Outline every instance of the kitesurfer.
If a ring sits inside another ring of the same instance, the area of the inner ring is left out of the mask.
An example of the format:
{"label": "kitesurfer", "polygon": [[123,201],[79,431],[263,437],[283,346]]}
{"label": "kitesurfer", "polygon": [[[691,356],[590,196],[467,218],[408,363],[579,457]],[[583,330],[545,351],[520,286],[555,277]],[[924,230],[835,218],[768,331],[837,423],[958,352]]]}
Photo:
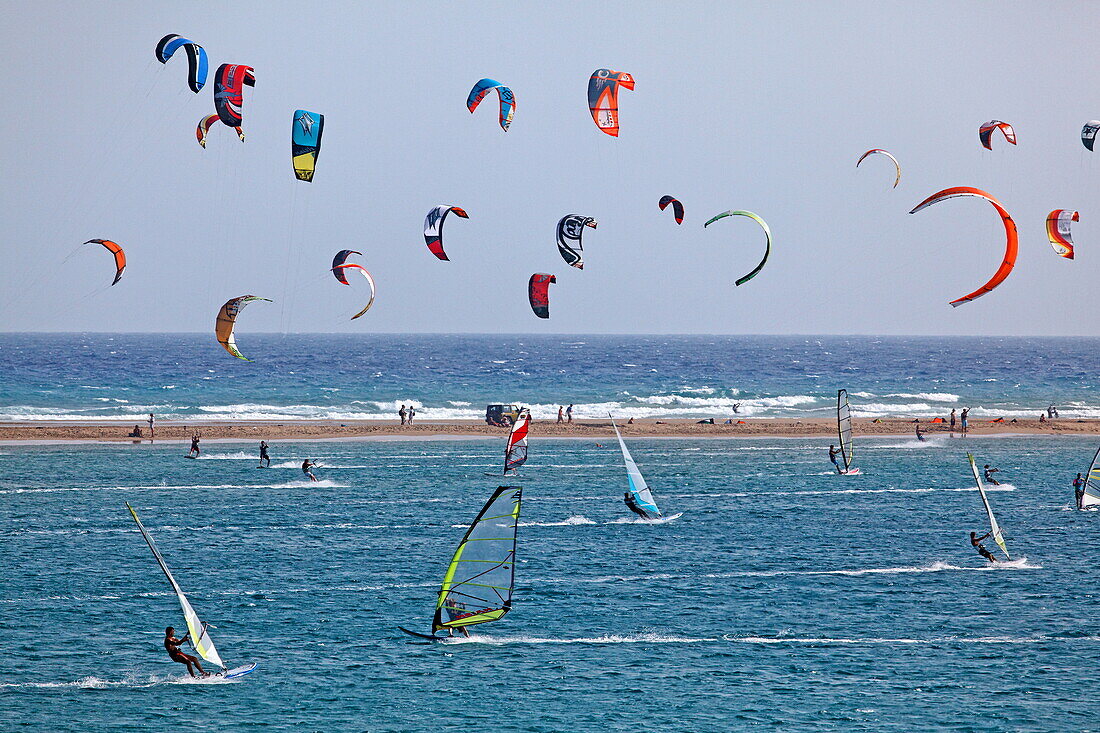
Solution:
{"label": "kitesurfer", "polygon": [[192,665],[197,668],[202,677],[209,676],[202,668],[198,658],[192,655],[188,655],[181,651],[180,645],[189,638],[189,633],[180,639],[174,637],[174,627],[167,627],[165,633],[164,646],[170,657],[174,661],[183,664],[185,664],[191,677],[199,677],[195,673]]}
{"label": "kitesurfer", "polygon": [[1084,489],[1085,483],[1080,472],[1073,481],[1073,485],[1077,509],[1082,508],[1082,502],[1084,494]]}
{"label": "kitesurfer", "polygon": [[983,475],[985,480],[986,481],[994,485],[1001,485],[992,474],[999,472],[999,469],[990,467],[990,464],[985,464],[984,469]]}
{"label": "kitesurfer", "polygon": [[919,426],[915,426],[915,431],[916,437],[919,441],[924,442],[925,440],[924,435]]}
{"label": "kitesurfer", "polygon": [[633,495],[629,492],[624,492],[624,502],[630,510],[644,519],[649,519],[649,515],[638,505]]}
{"label": "kitesurfer", "polygon": [[992,530],[981,537],[977,537],[976,532],[970,532],[970,539],[971,543],[975,548],[978,553],[992,563],[996,563],[997,559],[980,543],[982,541],[988,538],[992,535]]}
{"label": "kitesurfer", "polygon": [[261,440],[259,448],[259,455],[260,467],[265,467],[270,468],[270,458],[268,452],[268,445],[265,440]]}
{"label": "kitesurfer", "polygon": [[191,443],[188,455],[189,458],[197,458],[201,452],[199,445],[200,441],[200,433],[194,433],[191,437]]}
{"label": "kitesurfer", "polygon": [[838,455],[840,455],[840,451],[836,447],[835,445],[830,445],[829,450],[829,458],[839,474],[843,473],[838,461]]}
{"label": "kitesurfer", "polygon": [[318,480],[312,472],[312,468],[317,466],[317,464],[309,459],[306,459],[303,463],[301,467],[304,474],[308,476],[310,480],[316,482]]}

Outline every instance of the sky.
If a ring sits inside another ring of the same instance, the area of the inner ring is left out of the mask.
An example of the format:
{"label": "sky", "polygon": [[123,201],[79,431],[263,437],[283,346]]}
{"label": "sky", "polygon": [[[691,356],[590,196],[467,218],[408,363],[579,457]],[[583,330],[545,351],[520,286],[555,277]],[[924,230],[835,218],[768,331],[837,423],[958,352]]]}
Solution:
{"label": "sky", "polygon": [[[2,129],[0,331],[205,332],[227,299],[251,293],[275,300],[250,306],[237,325],[248,332],[601,333],[1100,335],[1096,291],[1100,276],[1100,156],[1080,144],[1081,125],[1100,116],[1100,87],[1092,83],[1100,3],[812,2],[154,3],[8,3],[0,34]],[[1021,245],[1015,272],[993,293],[955,309],[948,302],[977,288],[998,268],[1004,253],[1004,229],[992,206],[978,199],[951,199],[911,216],[906,212],[932,193],[951,186],[977,186],[1000,198],[1019,226]],[[212,110],[213,71],[223,62],[254,66],[257,87],[244,90],[245,143],[216,123],[204,151],[195,141],[195,124]],[[630,72],[637,88],[619,94],[621,137],[601,134],[586,107],[587,81],[598,67]],[[292,113],[300,108],[325,114],[323,143],[313,183],[296,181],[289,154]],[[176,32],[206,47],[212,78],[198,95],[188,90],[182,52],[163,66],[152,55],[159,38]],[[554,244],[555,223],[569,212],[597,218],[598,229],[585,231],[585,270],[567,267]],[[328,270],[335,251],[354,249],[379,286],[376,303],[362,319],[348,320],[366,301],[363,283],[341,286]],[[495,94],[471,116],[464,105],[471,86],[485,76],[512,87],[518,104],[509,132],[499,129]],[[1076,261],[1056,257],[1045,236],[1045,215],[1058,207],[1078,210]],[[471,219],[448,218],[444,235],[450,262],[437,261],[423,244],[423,216],[438,203],[463,207]],[[733,287],[763,256],[763,232],[744,216],[702,225],[725,209],[751,209],[768,222],[775,238],[771,260],[753,281]],[[527,303],[527,281],[534,272],[554,273],[548,321],[535,318]],[[977,127],[991,118],[1012,123],[1020,145],[979,146]],[[111,256],[84,240],[113,239],[126,247],[129,268],[114,288]],[[893,190],[893,165],[880,155],[854,166],[865,149],[888,148],[902,164],[902,183]],[[656,203],[666,193],[683,201],[687,217],[680,227]]]}

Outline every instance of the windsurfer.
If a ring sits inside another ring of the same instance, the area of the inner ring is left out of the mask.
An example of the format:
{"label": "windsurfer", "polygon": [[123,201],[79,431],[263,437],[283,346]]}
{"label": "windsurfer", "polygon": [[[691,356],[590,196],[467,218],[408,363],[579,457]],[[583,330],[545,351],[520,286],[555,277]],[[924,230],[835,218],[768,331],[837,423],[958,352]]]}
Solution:
{"label": "windsurfer", "polygon": [[1078,509],[1082,508],[1082,501],[1084,494],[1084,490],[1085,482],[1081,473],[1078,473],[1073,482],[1076,506]]}
{"label": "windsurfer", "polygon": [[306,459],[303,463],[301,468],[304,474],[310,478],[310,480],[316,482],[318,480],[314,474],[313,474],[311,469],[317,466],[317,464],[309,459]]}
{"label": "windsurfer", "polygon": [[843,472],[838,461],[838,456],[840,452],[835,445],[830,445],[829,450],[829,458],[839,474],[842,474]]}
{"label": "windsurfer", "polygon": [[644,519],[649,519],[649,515],[638,505],[633,495],[629,492],[624,492],[624,502],[629,509]]}
{"label": "windsurfer", "polygon": [[984,480],[994,485],[1001,485],[992,474],[999,472],[999,469],[991,467],[990,464],[985,464],[983,474]]}
{"label": "windsurfer", "polygon": [[172,660],[181,664],[185,664],[191,677],[197,677],[192,666],[196,667],[203,678],[208,675],[202,668],[198,658],[192,655],[188,655],[181,651],[180,645],[190,637],[188,633],[181,639],[174,637],[174,627],[167,627],[165,633],[164,646]]}
{"label": "windsurfer", "polygon": [[970,539],[971,543],[975,548],[978,553],[992,563],[996,563],[997,559],[980,543],[982,541],[988,538],[992,535],[992,532],[988,532],[981,537],[977,537],[976,532],[970,532]]}

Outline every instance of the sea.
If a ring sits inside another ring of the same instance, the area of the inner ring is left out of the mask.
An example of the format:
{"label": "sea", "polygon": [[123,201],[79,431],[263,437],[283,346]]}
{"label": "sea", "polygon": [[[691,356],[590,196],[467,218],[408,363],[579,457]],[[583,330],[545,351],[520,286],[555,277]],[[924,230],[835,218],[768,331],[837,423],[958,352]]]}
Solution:
{"label": "sea", "polygon": [[261,420],[319,419],[338,420],[394,419],[401,404],[414,405],[420,419],[483,419],[487,403],[529,405],[536,420],[555,418],[558,407],[572,404],[577,418],[628,418],[829,417],[834,413],[838,388],[846,388],[856,417],[932,417],[970,406],[972,418],[1033,417],[1053,403],[1063,418],[1100,418],[1100,338],[839,337],[251,334],[238,334],[238,346],[253,362],[234,359],[208,334],[0,334],[0,421],[83,420],[134,422],[153,411],[160,419]]}
{"label": "sea", "polygon": [[[1097,451],[1098,436],[855,437],[856,476],[837,476],[827,459],[829,438],[629,438],[628,444],[667,518],[641,521],[624,507],[625,471],[614,439],[541,438],[534,424],[528,461],[516,477],[499,477],[504,438],[272,441],[272,468],[259,470],[255,443],[205,441],[199,460],[187,460],[185,443],[0,445],[0,731],[696,731],[765,730],[882,731],[1096,731],[1100,712],[1091,684],[1100,654],[1097,624],[1100,513],[1075,511],[1071,482]],[[487,400],[601,405],[692,416],[734,397],[760,414],[823,415],[839,384],[903,414],[931,414],[954,405],[1029,413],[1056,401],[1063,415],[1093,411],[1096,341],[679,338],[381,337],[342,344],[337,336],[240,339],[257,362],[238,363],[192,336],[3,336],[4,409],[136,421],[130,410],[177,416],[351,410],[383,416],[393,400],[416,400],[455,417]],[[512,610],[499,621],[471,628],[472,637],[423,644],[396,627],[428,632],[446,566],[470,523],[498,485],[523,486]],[[126,508],[133,505],[229,666],[257,662],[254,673],[235,681],[193,680],[162,649],[163,629],[185,625],[175,596]],[[990,528],[966,453],[1001,470],[987,492],[1011,557],[990,565],[971,548],[968,533]],[[308,457],[321,464],[312,483],[298,467]],[[808,400],[799,407],[768,403],[783,396]]]}

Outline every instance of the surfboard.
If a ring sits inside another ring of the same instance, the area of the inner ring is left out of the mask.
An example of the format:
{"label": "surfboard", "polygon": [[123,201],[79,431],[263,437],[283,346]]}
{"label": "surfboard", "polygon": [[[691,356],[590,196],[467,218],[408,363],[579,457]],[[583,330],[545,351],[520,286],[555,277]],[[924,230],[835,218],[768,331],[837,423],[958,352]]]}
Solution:
{"label": "surfboard", "polygon": [[185,458],[192,459],[197,459],[198,457],[199,456],[186,455]]}
{"label": "surfboard", "polygon": [[862,473],[861,468],[855,467],[857,468],[851,468],[846,471],[842,472],[841,476],[842,475],[861,475]]}
{"label": "surfboard", "polygon": [[252,663],[222,672],[216,673],[214,677],[222,679],[231,679],[244,676],[251,673],[257,667],[257,663]]}
{"label": "surfboard", "polygon": [[407,629],[399,626],[397,628],[410,636],[433,641],[440,641],[449,637],[444,637],[416,632]]}

